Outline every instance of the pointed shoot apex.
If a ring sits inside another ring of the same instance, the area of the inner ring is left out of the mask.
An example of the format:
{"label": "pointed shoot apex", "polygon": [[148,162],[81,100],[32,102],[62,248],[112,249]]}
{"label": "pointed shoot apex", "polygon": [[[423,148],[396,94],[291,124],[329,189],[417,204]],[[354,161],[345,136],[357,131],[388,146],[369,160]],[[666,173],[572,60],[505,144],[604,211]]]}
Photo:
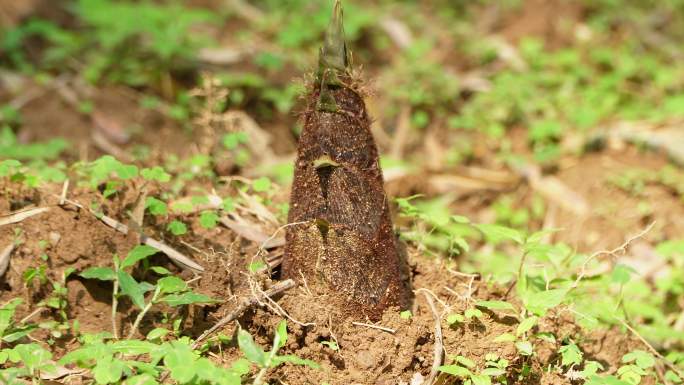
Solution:
{"label": "pointed shoot apex", "polygon": [[343,22],[343,12],[340,0],[336,0],[334,5],[332,18],[327,30],[323,47],[322,46],[320,57],[320,67],[321,72],[331,69],[341,71],[345,71],[349,65],[348,54],[346,46]]}

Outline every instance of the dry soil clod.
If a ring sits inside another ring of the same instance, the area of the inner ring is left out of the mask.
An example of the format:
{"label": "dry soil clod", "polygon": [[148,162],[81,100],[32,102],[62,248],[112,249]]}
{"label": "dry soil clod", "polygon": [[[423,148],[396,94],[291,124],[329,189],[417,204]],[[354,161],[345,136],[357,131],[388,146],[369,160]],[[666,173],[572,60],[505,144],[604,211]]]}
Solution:
{"label": "dry soil clod", "polygon": [[377,147],[370,130],[370,121],[357,81],[351,77],[350,58],[344,38],[341,3],[337,1],[320,55],[318,72],[307,97],[307,108],[303,117],[304,128],[299,141],[288,223],[301,223],[287,228],[287,241],[283,267],[284,276],[299,281],[304,277],[312,289],[328,296],[351,316],[378,319],[386,308],[393,306],[405,306],[408,301],[408,288],[402,277],[401,263],[390,217],[388,200],[385,194]]}

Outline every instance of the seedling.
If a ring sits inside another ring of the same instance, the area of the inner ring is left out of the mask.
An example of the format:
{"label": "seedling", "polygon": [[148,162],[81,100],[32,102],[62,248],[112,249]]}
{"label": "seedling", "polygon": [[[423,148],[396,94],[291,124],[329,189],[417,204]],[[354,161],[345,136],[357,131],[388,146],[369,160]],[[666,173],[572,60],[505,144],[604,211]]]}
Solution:
{"label": "seedling", "polygon": [[238,332],[238,342],[240,349],[248,360],[260,368],[258,373],[253,382],[254,385],[262,385],[268,370],[272,369],[284,363],[291,363],[297,365],[304,365],[313,368],[319,368],[318,364],[312,361],[303,359],[293,355],[277,355],[278,351],[287,343],[287,325],[285,319],[278,324],[274,337],[271,352],[266,352],[254,342],[253,337],[246,331],[241,328]]}
{"label": "seedling", "polygon": [[[83,339],[83,346],[67,354],[58,362],[62,365],[73,364],[90,370],[97,383],[102,384],[118,383],[123,379],[132,384],[147,384],[156,383],[166,373],[179,384],[190,384],[205,383],[220,385],[238,385],[242,384],[241,377],[249,372],[249,364],[243,359],[238,359],[228,368],[217,366],[208,359],[203,357],[191,348],[191,342],[186,336],[170,342],[156,343],[149,341],[131,340],[109,341],[105,335],[86,335]],[[144,360],[139,360],[142,355],[149,357]]]}
{"label": "seedling", "polygon": [[482,370],[478,370],[476,363],[470,359],[462,356],[457,356],[451,357],[455,364],[442,366],[439,368],[440,372],[446,373],[462,379],[464,385],[491,385],[493,379],[497,380],[504,377],[506,373],[506,369],[508,365],[508,361],[504,359],[500,359],[495,354],[491,353],[487,355],[487,360]]}
{"label": "seedling", "polygon": [[47,298],[36,305],[53,309],[60,315],[61,322],[50,322],[39,325],[42,328],[50,329],[53,337],[58,338],[62,336],[63,332],[69,330],[67,310],[68,303],[67,298],[67,291],[66,282],[68,278],[75,270],[72,268],[67,268],[62,273],[60,281],[51,281],[52,287],[53,290]]}
{"label": "seedling", "polygon": [[31,379],[32,384],[37,385],[41,383],[40,377],[41,373],[47,373],[49,374],[56,373],[56,367],[53,361],[51,361],[52,354],[37,343],[23,344],[18,345],[12,349],[4,349],[0,351],[0,364],[10,361],[13,365],[7,369],[0,369],[0,380],[5,384],[11,384],[16,383],[19,377],[27,377]]}
{"label": "seedling", "polygon": [[[194,293],[182,279],[172,276],[166,276],[160,279],[154,284],[146,282],[138,282],[125,270],[134,267],[139,261],[145,261],[150,256],[155,254],[159,251],[149,246],[137,246],[121,261],[116,255],[113,260],[114,268],[104,267],[92,267],[79,274],[85,278],[113,282],[112,303],[112,330],[114,337],[118,339],[118,329],[116,321],[118,301],[119,297],[124,296],[128,297],[140,310],[129,333],[129,339],[133,337],[137,331],[139,324],[154,305],[163,303],[173,307],[191,304],[212,303],[216,301],[205,295]],[[153,266],[152,270],[166,275],[168,270]],[[146,303],[145,295],[148,291],[153,293]]]}
{"label": "seedling", "polygon": [[[23,301],[18,298],[11,300],[0,307],[0,347],[2,347],[4,343],[12,343],[17,341],[28,335],[32,331],[36,329],[36,325],[18,325],[14,319],[14,316],[17,308]],[[1,352],[0,357],[2,357]]]}

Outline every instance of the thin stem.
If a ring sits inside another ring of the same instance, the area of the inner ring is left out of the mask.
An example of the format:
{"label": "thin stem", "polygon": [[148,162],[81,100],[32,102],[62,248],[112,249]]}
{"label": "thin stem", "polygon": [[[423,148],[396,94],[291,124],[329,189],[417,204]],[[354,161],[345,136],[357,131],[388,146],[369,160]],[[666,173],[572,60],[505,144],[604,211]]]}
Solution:
{"label": "thin stem", "polygon": [[276,354],[278,350],[278,346],[280,343],[280,334],[276,333],[274,338],[273,347],[269,354],[264,366],[261,369],[255,378],[253,385],[263,385],[263,378],[266,374],[268,370],[271,367],[272,361]]}
{"label": "thin stem", "polygon": [[115,339],[119,339],[118,328],[116,319],[117,317],[118,299],[119,283],[118,279],[114,279],[114,286],[112,294],[112,302],[111,319],[113,335]]}
{"label": "thin stem", "polygon": [[268,366],[264,366],[259,372],[255,378],[253,385],[262,385],[263,383],[263,378],[265,375],[268,369],[269,369]]}
{"label": "thin stem", "polygon": [[143,309],[138,315],[128,335],[127,339],[132,339],[136,332],[142,320],[146,314],[157,300],[157,298],[161,291],[159,287],[157,287],[151,300]]}

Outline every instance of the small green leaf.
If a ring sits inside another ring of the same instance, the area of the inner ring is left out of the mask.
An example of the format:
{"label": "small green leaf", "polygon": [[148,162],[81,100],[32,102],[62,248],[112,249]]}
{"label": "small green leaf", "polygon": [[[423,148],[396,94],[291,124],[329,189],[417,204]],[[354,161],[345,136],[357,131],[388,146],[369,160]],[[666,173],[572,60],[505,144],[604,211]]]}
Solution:
{"label": "small green leaf", "polygon": [[456,215],[452,215],[451,218],[452,221],[459,224],[470,224],[470,219],[464,216]]}
{"label": "small green leaf", "polygon": [[164,328],[155,328],[147,334],[146,339],[149,340],[155,340],[160,339],[167,335],[169,332],[169,330]]}
{"label": "small green leaf", "polygon": [[453,325],[457,323],[461,323],[465,322],[465,318],[463,315],[456,313],[454,313],[447,316],[447,322],[449,325]]}
{"label": "small green leaf", "polygon": [[145,204],[145,208],[152,214],[156,216],[160,216],[167,215],[168,211],[168,208],[166,203],[152,196],[146,198]]}
{"label": "small green leaf", "polygon": [[463,356],[456,356],[455,359],[456,362],[468,368],[474,368],[476,365],[476,363],[470,359],[467,358]]}
{"label": "small green leaf", "polygon": [[211,229],[215,228],[219,219],[219,217],[216,212],[212,211],[205,211],[201,213],[199,220],[201,226],[206,229]]}
{"label": "small green leaf", "polygon": [[287,340],[287,324],[286,320],[282,320],[278,325],[276,331],[276,337],[277,344],[274,345],[277,346],[277,350],[281,348],[286,344]]}
{"label": "small green leaf", "polygon": [[447,373],[457,377],[464,378],[469,378],[471,375],[471,371],[466,368],[459,365],[444,365],[446,366],[441,366],[437,369],[441,372]]}
{"label": "small green leaf", "polygon": [[619,379],[614,376],[610,376],[600,377],[595,375],[588,378],[584,385],[634,385],[630,383],[623,381]]}
{"label": "small green leaf", "polygon": [[194,208],[192,203],[188,202],[172,202],[171,205],[171,210],[175,213],[188,213],[192,212]]}
{"label": "small green leaf", "polygon": [[177,236],[183,235],[187,233],[187,227],[183,222],[176,220],[174,220],[168,224],[167,229],[168,230],[173,234]]}
{"label": "small green leaf", "polygon": [[231,197],[227,197],[223,199],[221,209],[222,207],[222,210],[228,213],[233,212],[235,209],[235,202],[233,198]]}
{"label": "small green leaf", "polygon": [[486,375],[481,374],[479,375],[473,375],[471,376],[471,380],[473,385],[491,385],[491,379],[490,377]]}
{"label": "small green leaf", "polygon": [[9,160],[0,161],[0,177],[8,176],[9,175],[21,167],[21,162],[18,161],[13,159],[9,159]]}
{"label": "small green leaf", "polygon": [[491,224],[479,224],[474,226],[481,231],[485,236],[488,240],[494,243],[499,243],[503,241],[513,241],[521,245],[524,244],[524,239],[521,233],[517,230],[503,226],[499,225]]}
{"label": "small green leaf", "polygon": [[538,320],[538,318],[534,316],[527,318],[522,321],[517,328],[516,333],[517,336],[520,336],[532,329],[536,324]]}
{"label": "small green leaf", "polygon": [[406,320],[411,319],[412,315],[411,311],[409,310],[404,311],[400,312],[400,318]]}
{"label": "small green leaf", "polygon": [[196,367],[194,364],[197,358],[190,348],[190,347],[177,341],[173,341],[170,345],[174,348],[168,352],[164,357],[164,364],[169,368],[172,378],[180,383],[186,383],[191,381],[196,375]]}
{"label": "small green leaf", "polygon": [[480,372],[483,376],[484,375],[492,377],[498,377],[506,374],[506,370],[499,368],[490,367],[484,369]]}
{"label": "small green leaf", "polygon": [[93,375],[97,383],[102,384],[117,383],[121,379],[125,365],[120,361],[114,358],[110,355],[105,357],[98,357],[96,365],[92,370]]}
{"label": "small green leaf", "polygon": [[464,314],[466,318],[470,319],[475,318],[480,318],[484,315],[483,314],[479,309],[475,308],[469,308],[471,309],[467,309]]}
{"label": "small green leaf", "polygon": [[665,374],[665,378],[666,380],[671,382],[677,384],[684,382],[684,379],[680,378],[676,373],[671,370],[668,370]]}
{"label": "small green leaf", "polygon": [[262,177],[258,179],[253,181],[252,188],[253,186],[254,191],[259,192],[266,192],[270,190],[271,188],[271,180],[267,177]]}
{"label": "small green leaf", "polygon": [[628,266],[621,264],[617,264],[613,270],[611,276],[611,282],[623,285],[629,282],[631,278],[632,274],[637,273],[634,269]]}
{"label": "small green leaf", "polygon": [[187,290],[187,283],[181,279],[177,277],[173,276],[167,276],[162,278],[157,281],[157,286],[159,287],[161,294],[177,293]]}
{"label": "small green leaf", "polygon": [[339,351],[339,347],[337,343],[333,341],[321,341],[321,345],[322,344],[329,347],[331,349],[335,351]]}
{"label": "small green leaf", "polygon": [[19,328],[14,328],[11,332],[6,334],[2,337],[2,341],[9,343],[15,342],[27,336],[34,330],[38,328],[36,325],[29,325]]}
{"label": "small green leaf", "polygon": [[151,270],[157,274],[160,275],[170,275],[171,273],[169,270],[163,267],[159,266],[153,266],[149,268]]}
{"label": "small green leaf", "polygon": [[144,295],[145,291],[137,281],[129,274],[122,270],[117,272],[117,275],[122,294],[128,296],[132,301],[137,308],[143,309],[145,305],[144,299]]}
{"label": "small green leaf", "polygon": [[138,245],[130,252],[128,254],[121,264],[120,269],[124,269],[135,265],[139,261],[146,258],[159,252],[158,250],[152,247],[145,245]]}
{"label": "small green leaf", "polygon": [[504,301],[478,301],[475,306],[482,307],[492,310],[510,310],[515,311],[515,309],[512,304],[509,303]]}
{"label": "small green leaf", "polygon": [[550,234],[556,233],[560,231],[560,229],[543,229],[545,230],[538,231],[534,233],[527,237],[526,242],[526,247],[530,244],[537,244],[546,236]]}
{"label": "small green leaf", "polygon": [[120,178],[125,180],[135,178],[138,174],[138,168],[134,165],[127,165],[121,164],[115,171],[119,177]]}
{"label": "small green leaf", "polygon": [[135,340],[122,340],[111,343],[111,347],[114,352],[123,354],[128,355],[136,355],[147,354],[151,352],[157,348],[157,345],[145,341]]}
{"label": "small green leaf", "polygon": [[240,329],[238,332],[238,344],[240,349],[248,360],[253,363],[263,368],[266,364],[266,354],[261,347],[257,345],[254,341],[252,337],[246,330]]}
{"label": "small green leaf", "polygon": [[584,365],[584,370],[583,368],[582,374],[585,378],[589,378],[597,374],[599,370],[604,370],[604,368],[602,364],[596,361],[586,361]]}
{"label": "small green leaf", "polygon": [[531,356],[534,352],[531,342],[527,341],[520,341],[515,344],[516,347],[520,353],[524,355]]}
{"label": "small green leaf", "polygon": [[230,370],[240,375],[245,375],[249,373],[251,368],[250,369],[250,365],[249,361],[243,358],[240,358],[232,363]]}
{"label": "small green leaf", "polygon": [[543,341],[544,341],[548,342],[552,344],[556,344],[556,338],[554,334],[550,332],[543,332],[533,335],[537,338]]}
{"label": "small green leaf", "polygon": [[16,298],[11,300],[0,308],[0,337],[4,336],[5,331],[7,330],[12,323],[13,318],[17,307],[23,302],[22,299]]}
{"label": "small green leaf", "polygon": [[561,356],[561,364],[566,367],[574,365],[580,365],[584,356],[575,343],[570,343],[563,346],[558,350]]}
{"label": "small green leaf", "polygon": [[561,304],[565,298],[568,291],[567,289],[553,289],[535,293],[523,298],[523,301],[527,310],[538,316],[543,316],[548,310]]}
{"label": "small green leaf", "polygon": [[493,341],[494,343],[513,342],[517,339],[516,338],[513,334],[508,333],[504,333],[496,337]]}
{"label": "small green leaf", "polygon": [[141,174],[144,179],[151,181],[157,181],[163,183],[169,182],[171,178],[171,175],[165,172],[163,168],[158,166],[151,168],[145,168],[141,170]]}
{"label": "small green leaf", "polygon": [[79,275],[84,278],[89,279],[95,279],[105,281],[112,281],[116,279],[116,274],[114,270],[108,267],[93,267],[85,270]]}
{"label": "small green leaf", "polygon": [[642,350],[635,350],[623,356],[622,362],[626,363],[635,362],[638,367],[644,369],[650,368],[654,366],[656,361],[654,357],[649,353]]}
{"label": "small green leaf", "polygon": [[222,141],[224,147],[229,150],[233,150],[237,148],[239,144],[244,144],[248,142],[248,137],[246,133],[241,131],[236,132],[232,132],[227,134],[223,136]]}
{"label": "small green leaf", "polygon": [[253,273],[255,273],[259,271],[268,267],[268,266],[264,261],[258,260],[260,261],[251,262],[248,266],[248,270]]}
{"label": "small green leaf", "polygon": [[164,297],[159,300],[163,302],[173,307],[191,304],[210,304],[218,302],[218,301],[210,297],[205,295],[192,292],[187,292],[180,294],[171,294]]}

